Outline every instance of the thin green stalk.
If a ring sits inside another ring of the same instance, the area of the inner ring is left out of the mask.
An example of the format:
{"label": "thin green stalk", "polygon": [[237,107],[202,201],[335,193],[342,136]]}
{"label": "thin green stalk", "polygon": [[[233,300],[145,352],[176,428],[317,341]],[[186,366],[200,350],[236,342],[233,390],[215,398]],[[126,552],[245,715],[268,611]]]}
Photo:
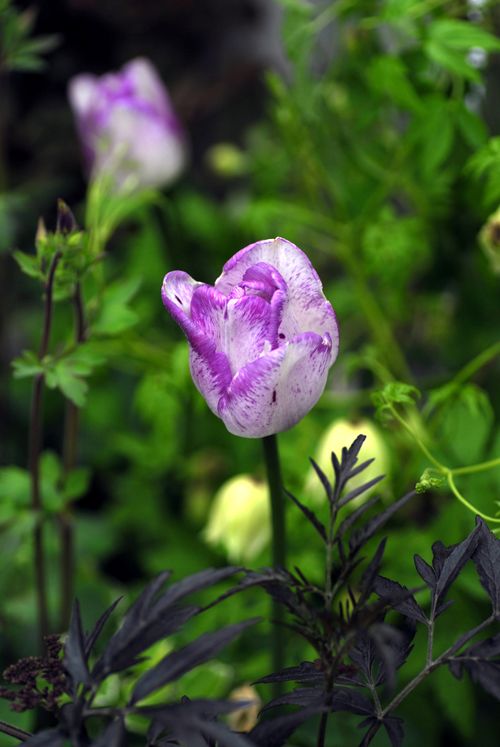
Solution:
{"label": "thin green stalk", "polygon": [[[286,564],[286,535],[284,499],[277,440],[277,436],[273,434],[262,439],[269,489],[273,535],[272,540],[272,563],[274,568],[284,568]],[[273,599],[272,613],[273,617],[272,660],[274,673],[284,668],[285,654],[283,630],[282,624],[284,620],[283,607]],[[275,683],[275,697],[282,692],[281,683]]]}
{"label": "thin green stalk", "polygon": [[452,469],[453,475],[460,475],[477,473],[482,471],[486,471],[492,469],[496,467],[500,467],[500,457],[484,462],[471,465]]}
{"label": "thin green stalk", "polygon": [[[40,470],[39,466],[42,443],[42,416],[44,381],[43,373],[34,378],[33,388],[28,449],[29,457],[28,463],[31,480],[31,503],[35,518],[34,535],[34,569],[37,604],[39,648],[42,654],[44,648],[44,638],[50,632],[50,628],[47,597],[46,572],[43,531],[42,500],[40,488]],[[53,309],[53,287],[56,269],[62,255],[60,251],[55,253],[50,266],[45,287],[44,321],[42,339],[40,346],[39,355],[41,360],[47,355],[51,332]]]}

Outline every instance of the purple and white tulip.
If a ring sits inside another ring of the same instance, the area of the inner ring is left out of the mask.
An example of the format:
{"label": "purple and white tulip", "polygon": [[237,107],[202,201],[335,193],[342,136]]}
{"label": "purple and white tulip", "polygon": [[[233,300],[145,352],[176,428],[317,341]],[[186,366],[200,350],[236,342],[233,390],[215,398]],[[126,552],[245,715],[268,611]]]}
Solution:
{"label": "purple and white tulip", "polygon": [[146,59],[138,58],[128,63],[118,72],[98,77],[88,74],[77,75],[69,82],[69,98],[76,120],[78,132],[83,145],[85,161],[92,176],[109,175],[116,187],[121,188],[127,181],[137,188],[165,186],[173,181],[183,169],[186,158],[185,138],[164,85],[153,65]]}
{"label": "purple and white tulip", "polygon": [[325,388],[328,371],[338,354],[339,334],[335,313],[324,295],[319,277],[305,253],[283,237],[257,242],[241,250],[226,263],[214,286],[195,281],[184,271],[172,271],[165,276],[162,288],[163,304],[185,333],[190,345],[190,367],[194,382],[212,410],[233,434],[250,438],[263,437],[286,430],[302,419],[316,403]]}

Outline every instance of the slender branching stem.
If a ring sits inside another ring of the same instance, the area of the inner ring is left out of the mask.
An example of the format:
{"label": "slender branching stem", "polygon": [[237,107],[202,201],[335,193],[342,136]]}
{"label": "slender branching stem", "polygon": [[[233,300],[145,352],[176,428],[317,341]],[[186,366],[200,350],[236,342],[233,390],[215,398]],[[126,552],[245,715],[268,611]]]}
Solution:
{"label": "slender branching stem", "polygon": [[390,702],[380,713],[381,720],[389,713],[397,708],[429,674],[449,659],[463,647],[466,643],[485,629],[496,620],[495,615],[492,615],[477,626],[463,635],[453,644],[435,659],[427,663],[423,670],[406,685]]}
{"label": "slender branching stem", "polygon": [[[65,506],[59,517],[59,527],[61,547],[61,554],[60,558],[61,596],[60,624],[61,630],[66,630],[69,624],[73,596],[74,574],[74,527],[72,515],[69,506]],[[64,480],[66,480],[76,464],[79,421],[79,408],[70,400],[66,400],[66,406],[63,451],[63,460]],[[76,284],[73,300],[75,324],[75,337],[76,345],[81,344],[85,339],[85,320],[83,300],[80,282]]]}
{"label": "slender branching stem", "polygon": [[[286,534],[284,496],[281,473],[277,440],[277,436],[274,434],[263,438],[263,446],[269,489],[271,507],[272,529],[273,534],[272,541],[272,562],[274,568],[284,568],[286,564]],[[283,608],[278,602],[274,601],[272,613],[274,622],[273,633],[273,671],[280,671],[284,666],[285,653],[282,623],[284,619]],[[276,696],[280,694],[282,690],[281,683],[275,683],[274,691]]]}
{"label": "slender branching stem", "polygon": [[18,728],[3,721],[0,721],[0,732],[5,734],[18,740],[22,742],[28,741],[33,734]]}
{"label": "slender branching stem", "polygon": [[[38,632],[40,653],[44,648],[44,639],[50,630],[47,596],[45,555],[44,550],[43,532],[42,501],[40,487],[40,454],[42,446],[42,416],[44,381],[44,377],[41,372],[34,379],[33,387],[28,448],[29,457],[28,462],[31,481],[31,504],[35,516],[34,537],[34,566],[38,619]],[[57,266],[62,256],[61,252],[56,252],[51,261],[45,286],[45,297],[43,330],[39,353],[40,361],[47,355],[51,331],[53,311],[53,286]]]}

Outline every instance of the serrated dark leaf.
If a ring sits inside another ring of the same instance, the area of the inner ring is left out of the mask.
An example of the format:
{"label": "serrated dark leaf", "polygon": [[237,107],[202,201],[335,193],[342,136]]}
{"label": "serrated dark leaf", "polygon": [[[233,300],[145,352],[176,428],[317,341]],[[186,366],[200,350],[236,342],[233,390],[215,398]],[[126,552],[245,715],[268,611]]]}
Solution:
{"label": "serrated dark leaf", "polygon": [[313,526],[320,536],[325,543],[327,541],[327,537],[326,530],[324,526],[321,521],[317,518],[313,511],[308,508],[297,499],[293,494],[286,490],[284,491],[288,496],[301,511],[309,522]]}
{"label": "serrated dark leaf", "polygon": [[376,477],[356,488],[347,493],[338,503],[338,507],[341,508],[362,494],[369,490],[377,484],[384,479],[385,475],[380,475]]}
{"label": "serrated dark leaf", "polygon": [[91,747],[127,747],[127,735],[124,722],[122,718],[117,718],[109,724],[103,732],[92,742]]}
{"label": "serrated dark leaf", "polygon": [[412,490],[390,506],[381,513],[374,517],[369,521],[359,530],[350,537],[349,542],[349,546],[352,554],[357,553],[363,546],[386,522],[417,493]]}
{"label": "serrated dark leaf", "polygon": [[159,601],[159,608],[166,609],[176,603],[181,599],[187,596],[212,586],[222,581],[227,579],[244,570],[241,566],[228,566],[218,569],[208,568],[187,577],[171,585]]}
{"label": "serrated dark leaf", "polygon": [[118,597],[112,604],[99,618],[96,622],[92,630],[85,636],[85,654],[87,658],[91,652],[103,629],[118,604],[119,604],[123,597]]}
{"label": "serrated dark leaf", "polygon": [[358,724],[358,728],[364,728],[369,727],[358,747],[368,747],[371,743],[373,739],[376,735],[382,725],[382,721],[373,717],[365,719],[362,723]]}
{"label": "serrated dark leaf", "polygon": [[310,458],[310,462],[316,473],[325,491],[327,497],[330,502],[332,498],[332,487],[331,482],[319,466],[314,460],[315,459]]}
{"label": "serrated dark leaf", "polygon": [[443,601],[449,589],[465,565],[471,558],[478,545],[481,530],[481,526],[477,525],[466,539],[452,548],[444,548],[441,543],[434,543],[433,548],[434,556],[433,565],[437,578],[436,585],[433,597],[433,609],[437,615],[438,604]]}
{"label": "serrated dark leaf", "polygon": [[477,547],[472,556],[472,558],[477,570],[481,584],[488,594],[492,603],[493,612],[500,615],[500,539],[493,534],[482,519],[479,516],[476,520],[479,526],[479,539]]}
{"label": "serrated dark leaf", "polygon": [[168,614],[158,614],[139,623],[139,621],[135,630],[127,628],[127,635],[123,634],[120,628],[111,639],[105,650],[92,671],[93,678],[98,680],[114,672],[122,671],[138,663],[140,654],[156,642],[174,633],[186,622],[201,611],[199,607],[173,607]]}
{"label": "serrated dark leaf", "polygon": [[254,747],[251,741],[241,734],[230,731],[227,727],[220,723],[212,721],[204,722],[194,718],[193,724],[200,730],[202,734],[211,738],[213,744],[217,743],[218,747]]}
{"label": "serrated dark leaf", "polygon": [[315,683],[323,681],[324,674],[318,665],[314,662],[304,661],[300,665],[283,669],[279,672],[268,675],[256,681],[254,684],[268,684],[278,682],[286,682],[290,681],[297,682],[308,682]]}
{"label": "serrated dark leaf", "polygon": [[436,576],[434,571],[432,567],[422,558],[416,554],[414,556],[414,561],[415,567],[420,576],[430,589],[434,589],[436,584]]}
{"label": "serrated dark leaf", "polygon": [[404,586],[383,576],[379,576],[375,579],[374,590],[377,595],[386,602],[394,609],[409,618],[423,623],[427,623],[427,617],[416,601],[412,593]]}
{"label": "serrated dark leaf", "polygon": [[346,480],[350,480],[368,468],[375,460],[375,458],[370,458],[353,469],[348,472],[346,476]]}
{"label": "serrated dark leaf", "polygon": [[73,606],[68,636],[64,648],[64,667],[71,676],[74,689],[79,684],[89,684],[91,680],[88,668],[85,650],[85,642],[79,604],[75,599]]}
{"label": "serrated dark leaf", "polygon": [[26,741],[22,743],[27,747],[61,747],[64,745],[65,739],[64,735],[56,728],[53,729],[45,730],[32,736]]}
{"label": "serrated dark leaf", "polygon": [[360,517],[377,503],[381,500],[378,496],[374,496],[360,505],[340,523],[336,531],[336,538],[342,538],[346,534]]}
{"label": "serrated dark leaf", "polygon": [[379,544],[372,558],[372,559],[363,573],[360,583],[361,593],[358,602],[361,606],[369,597],[373,590],[373,585],[381,564],[387,540],[385,537]]}
{"label": "serrated dark leaf", "polygon": [[500,700],[500,661],[490,661],[469,659],[465,660],[460,656],[460,662],[467,671],[473,682],[479,684],[487,692],[498,700]]}
{"label": "serrated dark leaf", "polygon": [[255,618],[247,621],[229,626],[212,633],[203,634],[198,639],[179,650],[172,652],[165,657],[154,667],[146,672],[138,681],[133,691],[130,703],[135,704],[151,693],[180,677],[187,672],[210,659],[248,627],[255,624],[259,619]]}
{"label": "serrated dark leaf", "polygon": [[262,721],[253,728],[248,735],[252,743],[258,747],[283,747],[289,738],[296,730],[300,726],[310,718],[328,710],[325,706],[312,706],[314,707],[305,708],[290,714]]}
{"label": "serrated dark leaf", "polygon": [[403,720],[400,718],[391,716],[383,719],[383,725],[389,737],[392,747],[401,747],[404,740],[404,734]]}
{"label": "serrated dark leaf", "polygon": [[376,680],[377,685],[386,682],[390,690],[394,689],[397,669],[399,669],[406,660],[412,648],[410,643],[412,636],[386,623],[376,623],[370,627],[368,634],[373,642],[375,651],[375,655],[380,661],[382,666]]}
{"label": "serrated dark leaf", "polygon": [[186,698],[181,702],[147,706],[138,706],[133,708],[133,712],[155,720],[156,724],[164,726],[180,718],[189,719],[193,717],[198,717],[205,720],[227,714],[246,706],[251,701],[236,701],[201,699],[195,699],[191,700]]}
{"label": "serrated dark leaf", "polygon": [[355,689],[335,687],[333,694],[330,697],[329,709],[333,712],[344,711],[359,715],[370,715],[374,713],[374,706],[371,700],[367,698]]}
{"label": "serrated dark leaf", "polygon": [[285,705],[293,705],[303,707],[307,707],[316,704],[318,705],[324,703],[325,697],[325,693],[323,684],[320,686],[296,688],[273,699],[266,704],[262,710],[263,713],[273,708]]}

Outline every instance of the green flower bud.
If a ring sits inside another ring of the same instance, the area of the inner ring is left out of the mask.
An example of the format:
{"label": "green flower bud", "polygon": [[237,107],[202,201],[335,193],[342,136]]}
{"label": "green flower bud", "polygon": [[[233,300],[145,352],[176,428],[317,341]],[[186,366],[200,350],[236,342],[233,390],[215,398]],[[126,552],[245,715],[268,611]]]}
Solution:
{"label": "green flower bud", "polygon": [[211,147],[207,154],[207,161],[212,170],[218,175],[224,177],[229,178],[241,176],[248,172],[248,164],[246,155],[242,150],[230,143],[220,143]]}
{"label": "green flower bud", "polygon": [[248,562],[257,556],[269,542],[271,533],[270,522],[270,513],[267,484],[254,480],[253,476],[241,474],[230,479],[222,485],[213,500],[204,534],[205,540],[210,544],[223,547],[232,562]]}
{"label": "green flower bud", "polygon": [[500,274],[500,207],[496,212],[491,215],[481,230],[479,237],[481,245],[490,262],[492,270],[496,274]]}

